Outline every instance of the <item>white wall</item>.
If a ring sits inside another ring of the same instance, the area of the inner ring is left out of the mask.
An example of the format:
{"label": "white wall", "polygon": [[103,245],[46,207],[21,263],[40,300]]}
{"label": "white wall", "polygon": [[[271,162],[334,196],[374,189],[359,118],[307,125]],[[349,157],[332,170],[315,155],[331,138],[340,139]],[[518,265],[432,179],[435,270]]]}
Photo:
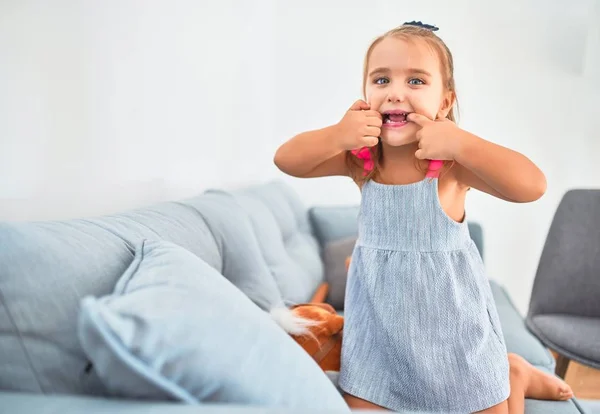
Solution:
{"label": "white wall", "polygon": [[[90,2],[71,0],[5,0],[0,3],[0,219],[19,220],[62,218],[111,212],[164,200],[192,196],[211,186],[235,187],[283,176],[271,163],[277,146],[297,132],[334,123],[360,94],[362,58],[369,41],[381,32],[413,18],[437,25],[455,55],[462,127],[491,140],[524,152],[544,169],[550,184],[545,198],[531,205],[512,205],[481,194],[470,194],[467,214],[486,228],[488,274],[506,285],[521,311],[525,312],[538,258],[555,208],[567,188],[600,184],[600,170],[594,158],[600,148],[597,101],[600,96],[599,34],[600,13],[596,0],[576,0],[568,6],[543,0],[490,2],[455,1],[401,2],[396,0],[358,1],[341,0],[290,2],[281,0],[204,2],[189,0],[170,1],[138,0]],[[300,180],[283,177],[311,204],[359,203],[359,195],[352,183],[340,178]]]}
{"label": "white wall", "polygon": [[585,107],[584,118],[592,121],[587,124],[588,129],[584,135],[587,140],[584,145],[585,150],[588,151],[591,157],[586,165],[584,175],[587,180],[587,184],[594,187],[598,186],[598,182],[597,177],[600,176],[600,164],[595,158],[600,152],[600,46],[600,5],[600,0],[596,0],[595,5],[592,9],[589,15],[590,26],[585,57],[585,66],[584,68],[585,84],[589,85],[587,100]]}

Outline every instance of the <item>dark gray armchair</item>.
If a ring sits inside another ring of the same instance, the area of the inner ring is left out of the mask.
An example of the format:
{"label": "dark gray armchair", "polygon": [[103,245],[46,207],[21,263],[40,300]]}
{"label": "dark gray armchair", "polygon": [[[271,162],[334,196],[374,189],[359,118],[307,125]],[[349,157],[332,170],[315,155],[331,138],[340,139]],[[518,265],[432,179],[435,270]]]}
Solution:
{"label": "dark gray armchair", "polygon": [[559,354],[556,366],[556,374],[564,378],[570,360],[595,368],[600,368],[600,190],[571,190],[564,195],[557,209],[546,240],[535,277],[526,323],[530,331],[540,339],[545,345]]}

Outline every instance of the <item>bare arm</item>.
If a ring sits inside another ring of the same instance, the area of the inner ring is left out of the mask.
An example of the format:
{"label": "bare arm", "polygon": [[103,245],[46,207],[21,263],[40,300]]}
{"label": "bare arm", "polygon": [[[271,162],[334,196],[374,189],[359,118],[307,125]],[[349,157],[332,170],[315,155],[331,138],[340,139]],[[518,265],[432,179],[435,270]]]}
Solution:
{"label": "bare arm", "polygon": [[546,179],[543,173],[535,164],[522,154],[504,147],[489,142],[457,127],[455,123],[447,119],[440,119],[432,120],[418,113],[412,113],[408,115],[408,120],[415,123],[421,127],[416,135],[420,147],[415,154],[418,159],[445,160],[454,160],[458,163],[457,170],[453,173],[458,183],[466,188],[474,188],[508,201],[524,203],[534,201],[540,198],[546,192]]}
{"label": "bare arm", "polygon": [[305,178],[338,175],[347,176],[352,174],[346,163],[346,154],[348,150],[365,146],[372,146],[377,144],[381,125],[381,115],[377,111],[369,109],[369,104],[359,99],[350,108],[339,123],[322,129],[305,132],[297,135],[282,145],[277,151],[274,158],[274,162],[281,171],[292,176]]}
{"label": "bare arm", "polygon": [[459,165],[457,176],[458,181],[465,186],[474,188],[505,200],[520,203],[531,202],[537,200],[545,193],[547,185],[545,175],[533,162],[523,155],[517,152],[485,140],[460,129],[460,149],[457,153],[455,159]]}
{"label": "bare arm", "polygon": [[303,178],[336,175],[349,175],[349,171],[345,161],[346,152],[340,144],[340,140],[337,137],[339,132],[335,125],[318,130],[310,131],[302,133],[294,137],[282,145],[277,151],[274,158],[275,165],[283,172],[292,176]]}

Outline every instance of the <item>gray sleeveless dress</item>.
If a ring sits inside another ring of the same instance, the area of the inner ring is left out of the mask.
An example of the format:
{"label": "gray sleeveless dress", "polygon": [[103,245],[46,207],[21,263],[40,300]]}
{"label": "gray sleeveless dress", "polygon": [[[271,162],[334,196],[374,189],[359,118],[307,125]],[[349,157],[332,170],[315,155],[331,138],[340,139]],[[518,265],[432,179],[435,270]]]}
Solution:
{"label": "gray sleeveless dress", "polygon": [[345,392],[392,410],[438,411],[448,413],[469,413],[489,408],[507,399],[509,395],[509,369],[506,349],[496,309],[480,255],[470,236],[466,222],[458,223],[447,216],[439,203],[437,178],[426,178],[420,182],[404,185],[385,185],[371,180],[363,185],[359,222],[359,235],[353,254],[347,284],[344,312],[345,322],[339,385]]}

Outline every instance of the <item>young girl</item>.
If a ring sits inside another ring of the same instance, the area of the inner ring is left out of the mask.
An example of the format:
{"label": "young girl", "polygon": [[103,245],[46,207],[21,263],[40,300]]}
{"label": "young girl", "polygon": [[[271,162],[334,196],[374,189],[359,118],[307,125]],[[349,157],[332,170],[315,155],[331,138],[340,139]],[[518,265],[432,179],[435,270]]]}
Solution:
{"label": "young girl", "polygon": [[[434,27],[411,21],[375,39],[367,52],[364,66],[363,91],[366,101],[356,101],[337,125],[300,134],[279,147],[274,162],[284,172],[295,177],[351,176],[361,189],[362,198],[359,219],[359,237],[353,253],[346,292],[344,341],[339,385],[346,393],[346,399],[351,407],[452,412],[507,413],[509,408],[509,361],[496,309],[481,259],[468,231],[464,206],[467,190],[474,188],[510,202],[531,202],[542,196],[547,188],[544,174],[525,156],[485,140],[458,128],[454,122],[455,93],[452,55],[442,40],[433,33]],[[514,381],[512,412],[523,411],[523,396],[557,399],[571,398],[570,389],[561,381],[536,370],[513,355],[510,361],[528,374]],[[537,375],[536,391],[529,387],[531,375]]]}

